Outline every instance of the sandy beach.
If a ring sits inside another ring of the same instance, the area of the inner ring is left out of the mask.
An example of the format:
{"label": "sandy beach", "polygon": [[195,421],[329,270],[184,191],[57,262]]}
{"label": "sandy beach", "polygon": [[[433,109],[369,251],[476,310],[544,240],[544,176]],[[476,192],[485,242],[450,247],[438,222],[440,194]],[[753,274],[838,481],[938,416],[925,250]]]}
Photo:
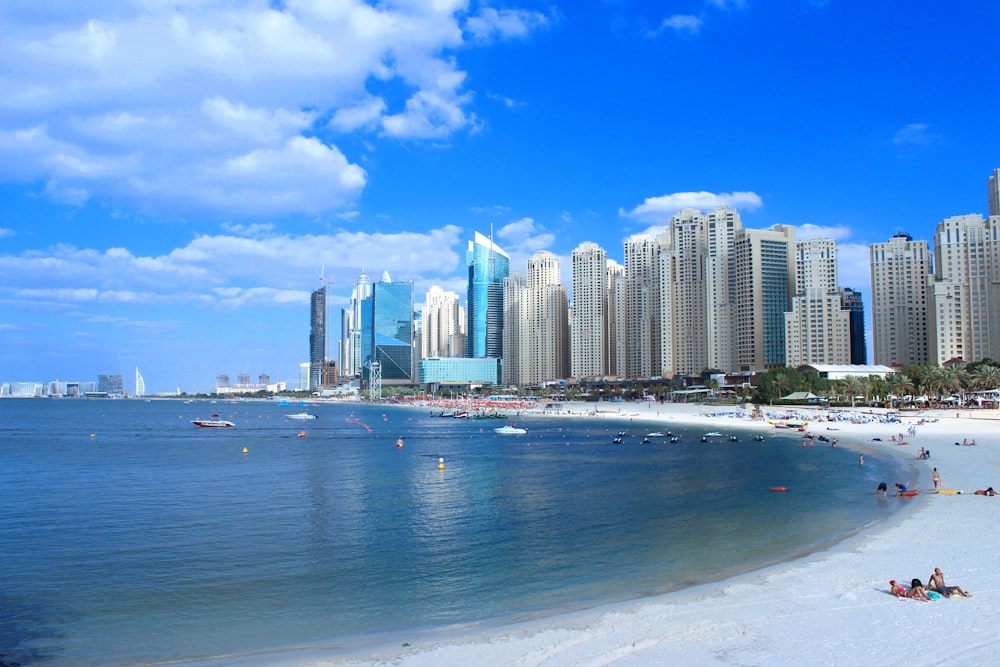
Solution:
{"label": "sandy beach", "polygon": [[[1000,640],[1000,569],[996,568],[1000,498],[975,495],[974,490],[1000,486],[1000,415],[997,411],[905,413],[901,423],[883,423],[881,413],[864,408],[854,411],[862,423],[817,421],[824,411],[800,411],[811,417],[809,432],[839,439],[839,446],[880,452],[913,460],[917,472],[913,480],[888,480],[889,499],[871,501],[908,504],[891,519],[808,556],[728,579],[663,595],[490,629],[426,637],[368,652],[330,658],[307,652],[291,658],[287,664],[401,665],[412,667],[451,665],[638,665],[711,664],[760,665],[803,664],[834,665],[901,660],[915,666],[992,660]],[[559,417],[697,423],[719,430],[736,425],[773,432],[774,426],[728,415],[731,409],[649,404],[596,404],[561,404]],[[921,601],[897,599],[888,593],[888,580],[927,582],[935,567],[941,567],[948,583],[974,593],[974,597]],[[922,492],[915,498],[894,498],[893,483],[901,481]],[[935,494],[930,473],[936,466],[944,489],[962,490],[960,495]],[[913,426],[916,433],[902,445],[892,439]],[[932,451],[930,460],[916,458],[921,446]],[[954,445],[964,439],[976,440],[976,446]]]}

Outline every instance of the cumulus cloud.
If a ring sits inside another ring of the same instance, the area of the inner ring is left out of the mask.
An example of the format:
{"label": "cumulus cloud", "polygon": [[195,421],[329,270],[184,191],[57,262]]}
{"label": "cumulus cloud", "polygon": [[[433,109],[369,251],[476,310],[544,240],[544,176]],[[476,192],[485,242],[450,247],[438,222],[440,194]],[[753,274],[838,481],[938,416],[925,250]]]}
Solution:
{"label": "cumulus cloud", "polygon": [[505,225],[497,230],[497,237],[518,251],[523,254],[530,254],[551,247],[555,239],[555,235],[545,230],[530,217],[525,217]]}
{"label": "cumulus cloud", "polygon": [[834,240],[839,242],[847,239],[851,237],[853,232],[847,225],[824,226],[808,223],[795,226],[795,240],[804,240],[816,238],[825,238]]}
{"label": "cumulus cloud", "polygon": [[[119,206],[141,201],[148,212],[183,216],[192,211],[245,215],[248,196],[268,213],[337,212],[349,206],[365,187],[364,172],[322,133],[366,133],[394,140],[441,140],[457,132],[476,132],[482,123],[472,109],[475,97],[456,58],[462,47],[526,36],[552,22],[549,15],[513,8],[483,7],[470,15],[466,1],[370,3],[364,0],[286,0],[236,0],[214,3],[143,1],[101,3],[82,1],[42,15],[28,2],[4,5],[5,56],[0,81],[0,178],[49,184],[46,190],[54,199],[79,205],[93,199]],[[316,166],[325,180],[317,197],[303,191],[317,182],[294,187],[283,170],[300,168],[305,175]],[[280,174],[275,184],[262,182],[257,166],[276,165]]]}
{"label": "cumulus cloud", "polygon": [[623,208],[619,209],[619,215],[640,221],[664,224],[675,214],[686,207],[702,210],[710,210],[719,206],[730,207],[741,211],[754,210],[763,206],[763,202],[760,196],[753,192],[714,193],[703,191],[699,192],[682,192],[644,199],[643,203],[628,211]]}
{"label": "cumulus cloud", "polygon": [[247,305],[306,303],[321,265],[325,265],[326,277],[341,287],[354,284],[361,269],[380,275],[383,269],[392,269],[393,279],[420,281],[453,274],[464,258],[463,229],[450,225],[424,232],[379,233],[339,230],[329,234],[294,236],[274,233],[269,226],[230,228],[238,234],[199,235],[184,245],[160,255],[139,255],[126,248],[114,247],[103,250],[61,244],[47,249],[0,256],[0,274],[10,276],[0,287],[0,298],[67,303],[95,302],[224,305],[231,308]]}
{"label": "cumulus cloud", "polygon": [[538,28],[549,24],[550,18],[543,14],[532,11],[516,9],[504,9],[498,10],[491,7],[484,7],[478,13],[468,18],[465,25],[466,30],[478,41],[487,41],[495,39],[512,38],[522,38]]}

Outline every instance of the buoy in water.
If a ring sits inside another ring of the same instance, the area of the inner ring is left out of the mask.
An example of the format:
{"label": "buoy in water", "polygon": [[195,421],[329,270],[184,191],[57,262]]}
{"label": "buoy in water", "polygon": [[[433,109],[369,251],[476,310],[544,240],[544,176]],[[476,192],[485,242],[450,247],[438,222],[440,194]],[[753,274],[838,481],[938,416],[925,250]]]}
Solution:
{"label": "buoy in water", "polygon": [[306,437],[306,433],[305,431],[301,431],[298,433],[298,437],[300,438],[304,438]]}
{"label": "buoy in water", "polygon": [[404,446],[404,442],[402,438],[401,437],[397,439],[396,444],[397,447],[402,447]]}
{"label": "buoy in water", "polygon": [[243,454],[248,454],[248,450],[245,446],[242,451]]}
{"label": "buoy in water", "polygon": [[771,492],[772,491],[779,492],[783,492],[787,491],[787,488],[783,486],[776,486],[774,487],[770,487]]}
{"label": "buoy in water", "polygon": [[438,469],[444,469],[445,467],[444,463],[443,458],[439,458],[439,462]]}
{"label": "buoy in water", "polygon": [[93,434],[90,434],[90,438],[96,438],[96,434],[95,433],[91,433]]}

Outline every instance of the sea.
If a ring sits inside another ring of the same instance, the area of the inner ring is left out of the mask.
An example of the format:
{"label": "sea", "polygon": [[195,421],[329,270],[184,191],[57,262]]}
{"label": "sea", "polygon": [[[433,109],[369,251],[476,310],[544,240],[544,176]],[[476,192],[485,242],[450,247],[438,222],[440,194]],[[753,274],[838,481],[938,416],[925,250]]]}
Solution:
{"label": "sea", "polygon": [[[131,665],[261,656],[311,647],[333,656],[364,647],[511,623],[674,591],[804,555],[888,518],[900,504],[874,498],[877,482],[911,479],[908,463],[870,451],[861,466],[856,451],[819,442],[804,448],[799,434],[771,433],[760,443],[736,420],[702,442],[706,428],[671,426],[680,441],[671,444],[665,423],[642,420],[652,406],[617,404],[629,419],[506,415],[528,434],[496,435],[504,420],[440,418],[431,409],[374,404],[284,405],[276,401],[0,399],[0,665]],[[216,413],[235,427],[205,430],[191,423]],[[319,416],[308,422],[287,418],[302,410]]]}

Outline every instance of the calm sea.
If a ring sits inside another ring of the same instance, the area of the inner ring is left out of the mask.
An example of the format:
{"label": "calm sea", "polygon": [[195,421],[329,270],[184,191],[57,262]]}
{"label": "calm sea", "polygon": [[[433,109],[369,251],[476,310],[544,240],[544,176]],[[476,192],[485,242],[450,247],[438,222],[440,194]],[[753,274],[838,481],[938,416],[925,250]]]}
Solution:
{"label": "calm sea", "polygon": [[[888,516],[899,503],[874,500],[875,484],[912,476],[895,461],[868,454],[863,467],[849,449],[824,447],[801,448],[797,437],[770,434],[762,444],[734,426],[723,431],[741,438],[700,443],[702,430],[673,428],[683,442],[640,444],[641,436],[664,425],[586,419],[518,418],[528,435],[495,435],[497,421],[432,417],[426,409],[327,404],[306,408],[321,418],[305,423],[284,417],[303,408],[268,402],[205,402],[112,400],[0,400],[0,664],[112,665],[197,659],[312,646],[345,647],[388,638],[400,641],[425,630],[500,623],[678,589],[798,555]],[[237,423],[231,430],[199,429],[190,422],[216,413]],[[629,434],[621,446],[611,441],[622,428]]]}

